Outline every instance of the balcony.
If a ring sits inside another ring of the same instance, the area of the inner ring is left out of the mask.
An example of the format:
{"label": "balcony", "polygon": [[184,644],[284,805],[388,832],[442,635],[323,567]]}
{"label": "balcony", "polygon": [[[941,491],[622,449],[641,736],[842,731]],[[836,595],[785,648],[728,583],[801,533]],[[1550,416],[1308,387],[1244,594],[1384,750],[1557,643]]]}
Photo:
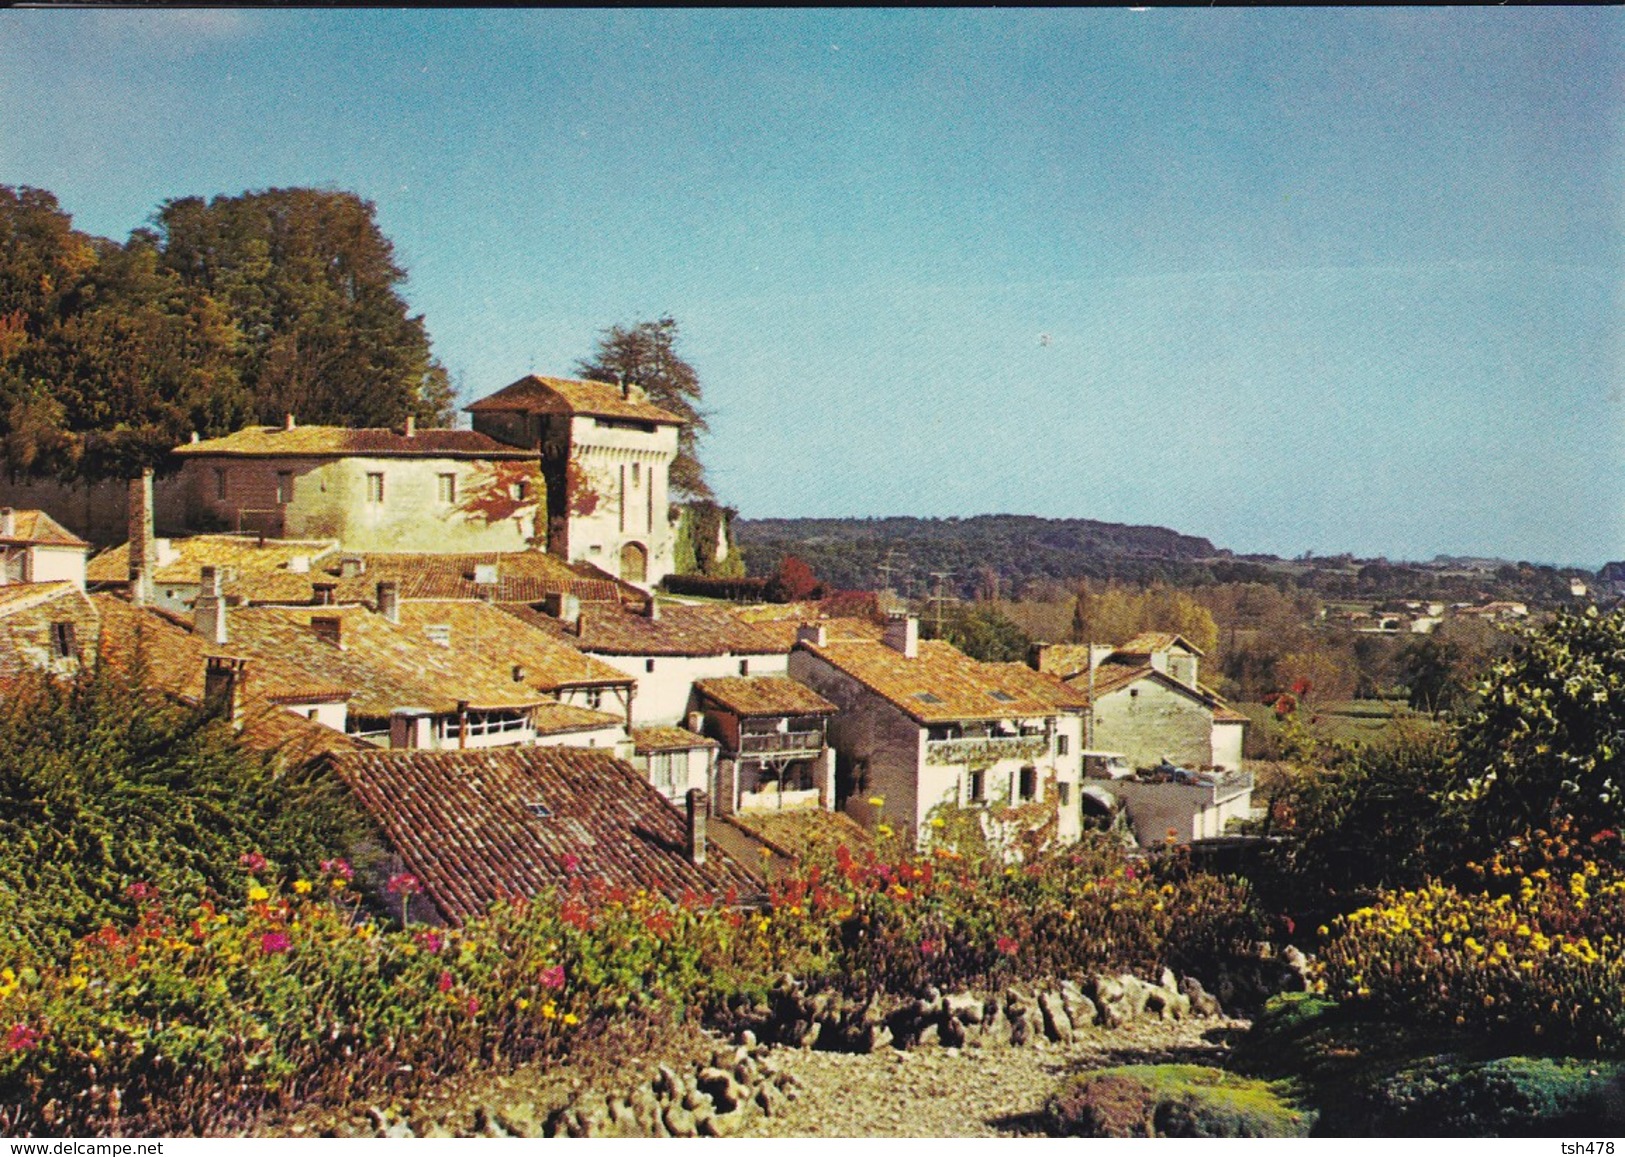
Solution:
{"label": "balcony", "polygon": [[742,757],[757,757],[810,756],[817,755],[825,746],[823,733],[819,731],[795,731],[791,732],[748,733],[741,736],[738,755]]}
{"label": "balcony", "polygon": [[926,743],[926,763],[932,765],[965,765],[973,768],[986,767],[1003,760],[1018,759],[1031,761],[1046,758],[1050,751],[1050,738],[1046,735],[985,737],[931,740]]}

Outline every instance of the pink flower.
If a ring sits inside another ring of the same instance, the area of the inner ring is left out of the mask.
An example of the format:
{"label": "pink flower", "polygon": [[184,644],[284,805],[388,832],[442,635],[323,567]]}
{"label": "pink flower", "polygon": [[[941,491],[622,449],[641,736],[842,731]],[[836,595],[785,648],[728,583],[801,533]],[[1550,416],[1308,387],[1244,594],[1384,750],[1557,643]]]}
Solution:
{"label": "pink flower", "polygon": [[468,1017],[472,1018],[476,1016],[479,1006],[477,999],[473,997],[467,999],[466,1008],[466,1012]]}
{"label": "pink flower", "polygon": [[454,979],[452,975],[449,971],[442,971],[437,981],[437,987],[440,992],[448,992],[453,987]]}
{"label": "pink flower", "polygon": [[429,953],[439,953],[443,946],[443,940],[439,933],[433,930],[424,930],[417,933],[414,938],[417,944]]}
{"label": "pink flower", "polygon": [[139,902],[155,899],[158,894],[157,889],[150,883],[143,881],[138,881],[126,886],[125,895],[128,899]]}
{"label": "pink flower", "polygon": [[561,963],[542,970],[539,977],[539,982],[542,987],[552,989],[562,988],[565,983],[565,969]]}
{"label": "pink flower", "polygon": [[935,955],[939,950],[939,943],[931,939],[921,940],[919,948],[922,955],[927,956]]}
{"label": "pink flower", "polygon": [[16,1024],[9,1031],[6,1042],[7,1051],[21,1051],[35,1047],[41,1039],[41,1033],[32,1027],[24,1024]]}
{"label": "pink flower", "polygon": [[1017,940],[1008,936],[1000,936],[996,942],[996,949],[1000,954],[1012,956],[1016,954],[1019,948],[1019,944]]}
{"label": "pink flower", "polygon": [[261,935],[261,951],[266,954],[277,954],[287,951],[291,946],[291,941],[285,933],[280,931],[270,931]]}
{"label": "pink flower", "polygon": [[397,895],[409,896],[421,892],[421,883],[415,875],[405,871],[392,874],[387,883],[386,888],[389,893]]}
{"label": "pink flower", "polygon": [[347,882],[353,879],[354,873],[353,868],[345,858],[321,861],[320,867],[323,872],[337,877]]}
{"label": "pink flower", "polygon": [[576,854],[566,853],[561,858],[561,863],[563,868],[566,873],[574,873],[578,871],[581,863],[580,859]]}
{"label": "pink flower", "polygon": [[267,861],[264,856],[257,852],[243,854],[238,862],[249,871],[255,873],[264,871],[268,865]]}

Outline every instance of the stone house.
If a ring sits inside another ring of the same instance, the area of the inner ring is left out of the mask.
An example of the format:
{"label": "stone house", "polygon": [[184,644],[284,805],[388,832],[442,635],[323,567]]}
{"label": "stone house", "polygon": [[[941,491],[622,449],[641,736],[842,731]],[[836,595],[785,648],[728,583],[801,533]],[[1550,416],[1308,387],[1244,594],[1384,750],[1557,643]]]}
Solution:
{"label": "stone house", "polygon": [[374,751],[332,755],[327,762],[377,824],[394,859],[389,868],[409,871],[422,885],[422,893],[411,898],[413,919],[456,924],[481,912],[494,901],[576,889],[617,888],[630,892],[648,890],[677,900],[686,895],[751,897],[760,889],[747,871],[708,839],[704,793],[693,793],[680,813],[634,769],[608,752],[568,748],[508,748],[472,751]]}
{"label": "stone house", "polygon": [[702,679],[694,683],[691,718],[697,729],[721,744],[721,751],[714,805],[721,814],[806,809],[833,810],[835,797],[835,752],[827,745],[827,727],[836,705],[787,676],[762,675]]}
{"label": "stone house", "polygon": [[1040,648],[1038,667],[1057,676],[1083,695],[1087,705],[1089,747],[1123,753],[1133,767],[1146,768],[1166,761],[1188,767],[1240,770],[1247,718],[1199,682],[1200,651],[1178,634],[1144,633],[1116,648],[1063,646]]}
{"label": "stone house", "polygon": [[919,641],[917,620],[898,616],[887,624],[882,639],[832,640],[816,626],[806,628],[790,658],[789,675],[838,707],[828,726],[829,744],[836,750],[846,812],[872,827],[885,822],[922,840],[928,839],[933,809],[946,805],[987,809],[997,822],[1039,827],[1053,821],[1058,839],[1074,840],[1081,830],[1079,790],[1083,699],[1061,682],[1019,664],[982,663],[939,641]]}
{"label": "stone house", "polygon": [[182,523],[192,529],[258,532],[274,538],[338,539],[350,551],[521,551],[540,541],[545,531],[546,495],[535,455],[472,430],[417,429],[410,418],[403,429],[299,426],[291,415],[282,427],[249,427],[227,436],[192,442],[174,449],[182,469],[170,489]]}
{"label": "stone house", "polygon": [[682,418],[649,402],[643,391],[633,386],[530,375],[466,407],[476,432],[538,455],[549,498],[547,549],[568,561],[588,561],[630,583],[652,588],[674,569],[676,526],[669,507],[668,472],[677,450]]}
{"label": "stone house", "polygon": [[[323,565],[339,558],[338,540],[282,540],[232,534],[209,535],[180,538],[154,538],[149,550],[150,605],[179,614],[190,614],[201,589],[203,567],[212,567],[219,577],[223,596],[238,602],[309,603],[312,581],[324,577]],[[127,542],[99,553],[86,567],[86,581],[95,589],[126,591],[130,585],[131,547]]]}
{"label": "stone house", "polygon": [[0,507],[0,584],[70,582],[83,591],[86,585],[86,560],[90,548],[88,543],[69,532],[47,514],[39,510]]}
{"label": "stone house", "polygon": [[0,682],[33,670],[70,677],[88,663],[93,663],[100,624],[96,608],[81,586],[67,580],[45,582],[0,584]]}
{"label": "stone house", "polygon": [[711,794],[716,781],[718,744],[715,740],[681,727],[655,726],[632,729],[633,754],[630,763],[666,798],[675,805],[683,802],[691,789],[705,792],[714,811],[717,803]]}

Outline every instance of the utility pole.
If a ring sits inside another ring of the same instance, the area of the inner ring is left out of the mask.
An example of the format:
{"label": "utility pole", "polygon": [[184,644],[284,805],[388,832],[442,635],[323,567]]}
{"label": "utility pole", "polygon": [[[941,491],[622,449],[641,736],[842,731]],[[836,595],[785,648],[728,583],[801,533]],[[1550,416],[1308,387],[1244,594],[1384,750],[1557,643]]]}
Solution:
{"label": "utility pole", "polygon": [[957,599],[944,593],[944,589],[947,579],[953,576],[952,570],[943,572],[930,572],[931,576],[934,581],[934,590],[928,599],[928,603],[933,604],[935,609],[934,618],[936,637],[940,638],[942,632],[944,604],[951,601],[957,602]]}

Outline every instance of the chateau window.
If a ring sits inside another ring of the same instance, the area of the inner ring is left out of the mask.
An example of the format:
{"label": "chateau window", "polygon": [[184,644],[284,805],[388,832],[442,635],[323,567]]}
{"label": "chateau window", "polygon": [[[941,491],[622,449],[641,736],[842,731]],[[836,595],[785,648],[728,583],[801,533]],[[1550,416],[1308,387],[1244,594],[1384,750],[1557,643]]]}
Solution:
{"label": "chateau window", "polygon": [[438,501],[443,505],[453,505],[456,501],[456,476],[452,473],[442,473],[437,476],[437,493]]}
{"label": "chateau window", "polygon": [[368,473],[366,477],[366,501],[371,504],[382,504],[384,500],[384,476],[382,472]]}
{"label": "chateau window", "polygon": [[969,772],[967,793],[969,802],[982,802],[986,800],[985,787],[985,772],[980,769]]}
{"label": "chateau window", "polygon": [[1037,772],[1036,767],[1028,765],[1021,768],[1019,772],[1018,791],[1019,800],[1028,801],[1036,799],[1037,789]]}
{"label": "chateau window", "polygon": [[1063,757],[1069,753],[1069,736],[1063,734],[1056,737],[1056,754]]}
{"label": "chateau window", "polygon": [[214,472],[215,478],[215,490],[217,500],[225,500],[227,496],[227,470],[223,468],[216,468]]}

